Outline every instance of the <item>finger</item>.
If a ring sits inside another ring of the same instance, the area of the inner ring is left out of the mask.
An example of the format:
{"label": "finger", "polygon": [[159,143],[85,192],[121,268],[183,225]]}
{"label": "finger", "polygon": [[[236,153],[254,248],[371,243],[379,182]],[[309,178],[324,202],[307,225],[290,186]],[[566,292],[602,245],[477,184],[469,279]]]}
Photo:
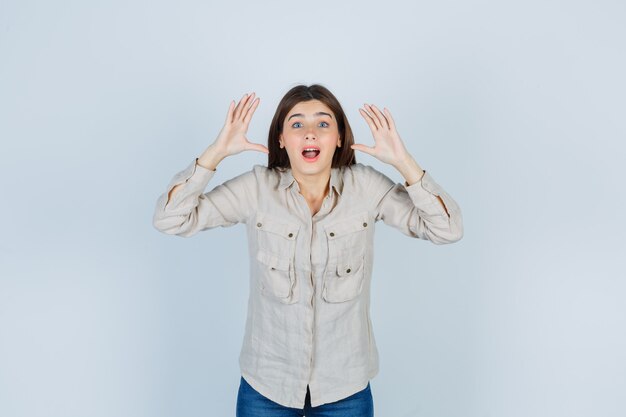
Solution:
{"label": "finger", "polygon": [[225,123],[229,123],[232,122],[233,110],[235,106],[234,105],[234,100],[231,100],[227,114]]}
{"label": "finger", "polygon": [[246,99],[242,108],[241,119],[243,119],[246,115],[255,97],[255,93],[253,91]]}
{"label": "finger", "polygon": [[244,95],[237,104],[233,112],[233,122],[236,117],[241,107],[242,107],[242,103],[246,96],[245,93]]}
{"label": "finger", "polygon": [[364,110],[360,108],[359,107],[359,111],[366,121],[372,131],[372,133],[374,133],[378,130],[377,129],[376,125],[375,125],[372,117]]}
{"label": "finger", "polygon": [[243,119],[246,115],[248,111],[250,106],[249,105],[253,99],[255,95],[254,91],[253,93],[247,96],[243,103],[241,111],[238,119],[243,122]]}
{"label": "finger", "polygon": [[265,146],[261,144],[252,143],[248,143],[246,150],[253,150],[261,152],[268,154],[269,153],[269,149]]}
{"label": "finger", "polygon": [[246,113],[243,120],[246,127],[249,123],[255,110],[258,106],[261,99],[257,97],[252,103],[252,105],[246,109]]}
{"label": "finger", "polygon": [[367,108],[372,115],[372,118],[377,128],[377,129],[381,129],[383,126],[382,124],[371,105],[367,105],[366,103]]}
{"label": "finger", "polygon": [[370,155],[373,155],[374,151],[374,147],[367,146],[362,144],[352,144],[351,147],[352,149],[361,151],[366,153]]}
{"label": "finger", "polygon": [[395,130],[396,130],[396,127],[395,122],[390,112],[386,107],[384,110],[388,121],[389,123],[390,129]]}
{"label": "finger", "polygon": [[372,104],[372,109],[382,128],[387,129],[389,129],[388,120],[387,122],[386,118],[376,106]]}
{"label": "finger", "polygon": [[386,118],[378,108],[374,105],[372,105],[372,109],[373,108],[375,113],[378,117],[381,124],[384,128],[389,129],[389,124]]}
{"label": "finger", "polygon": [[243,109],[244,108],[248,98],[249,98],[248,94],[246,92],[242,98],[237,106],[237,107],[234,114],[234,120],[239,120]]}

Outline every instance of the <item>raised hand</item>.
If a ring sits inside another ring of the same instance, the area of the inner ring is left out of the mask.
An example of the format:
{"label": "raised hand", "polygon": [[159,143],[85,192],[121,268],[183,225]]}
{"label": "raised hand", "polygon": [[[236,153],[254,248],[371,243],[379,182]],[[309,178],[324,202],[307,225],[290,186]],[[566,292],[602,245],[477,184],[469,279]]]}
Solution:
{"label": "raised hand", "polygon": [[217,166],[225,157],[239,153],[246,150],[252,150],[269,153],[268,148],[263,145],[249,142],[246,135],[250,121],[255,110],[259,103],[259,98],[253,100],[254,92],[251,95],[245,94],[237,105],[238,106],[234,106],[234,101],[231,101],[225,122],[216,139],[202,154],[197,160],[197,164],[202,166],[208,169],[215,170]]}
{"label": "raised hand", "polygon": [[404,163],[410,156],[396,129],[394,121],[391,114],[388,109],[384,108],[384,115],[376,106],[372,105],[364,104],[365,110],[359,107],[359,111],[368,124],[372,132],[375,143],[373,147],[362,144],[352,144],[352,149],[359,150],[375,157],[383,162],[390,164],[396,167],[400,164]]}
{"label": "raised hand", "polygon": [[247,139],[246,135],[250,121],[260,101],[260,98],[253,99],[255,94],[254,91],[251,95],[245,94],[235,108],[234,101],[231,101],[225,122],[217,138],[212,146],[224,157],[236,154],[246,150],[252,150],[269,153],[268,148],[262,144],[252,143]]}

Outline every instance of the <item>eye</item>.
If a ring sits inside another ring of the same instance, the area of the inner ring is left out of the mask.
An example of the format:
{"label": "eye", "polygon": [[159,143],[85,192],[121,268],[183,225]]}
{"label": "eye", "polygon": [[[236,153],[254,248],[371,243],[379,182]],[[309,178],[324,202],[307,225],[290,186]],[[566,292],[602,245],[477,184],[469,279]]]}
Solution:
{"label": "eye", "polygon": [[320,124],[323,123],[327,125],[324,127],[328,127],[329,125],[327,122],[323,121],[321,122],[320,123]]}
{"label": "eye", "polygon": [[302,124],[300,122],[296,122],[292,124],[292,127],[297,127],[294,125],[298,124]]}

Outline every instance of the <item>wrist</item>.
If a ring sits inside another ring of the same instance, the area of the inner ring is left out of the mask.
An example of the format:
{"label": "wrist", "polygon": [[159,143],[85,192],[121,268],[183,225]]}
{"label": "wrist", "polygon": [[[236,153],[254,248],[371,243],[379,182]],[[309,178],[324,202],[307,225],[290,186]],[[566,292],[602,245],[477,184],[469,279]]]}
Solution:
{"label": "wrist", "polygon": [[421,167],[410,154],[407,153],[400,161],[395,167],[401,174],[405,179],[405,186],[408,186],[420,181],[425,173],[425,172]]}
{"label": "wrist", "polygon": [[201,156],[196,158],[196,164],[201,166],[204,168],[215,171],[218,164],[226,157],[222,152],[215,148],[212,143],[205,151]]}
{"label": "wrist", "polygon": [[396,169],[402,173],[405,173],[410,171],[414,171],[420,167],[415,160],[411,155],[407,153],[404,157],[400,158],[396,164],[394,165]]}

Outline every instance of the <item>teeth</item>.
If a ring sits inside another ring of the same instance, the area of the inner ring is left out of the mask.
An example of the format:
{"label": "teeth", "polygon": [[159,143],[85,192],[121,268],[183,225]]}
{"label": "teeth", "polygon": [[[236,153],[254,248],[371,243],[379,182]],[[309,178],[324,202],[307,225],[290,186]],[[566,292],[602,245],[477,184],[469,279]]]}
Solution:
{"label": "teeth", "polygon": [[311,148],[308,148],[304,149],[304,151],[318,151],[318,149]]}

